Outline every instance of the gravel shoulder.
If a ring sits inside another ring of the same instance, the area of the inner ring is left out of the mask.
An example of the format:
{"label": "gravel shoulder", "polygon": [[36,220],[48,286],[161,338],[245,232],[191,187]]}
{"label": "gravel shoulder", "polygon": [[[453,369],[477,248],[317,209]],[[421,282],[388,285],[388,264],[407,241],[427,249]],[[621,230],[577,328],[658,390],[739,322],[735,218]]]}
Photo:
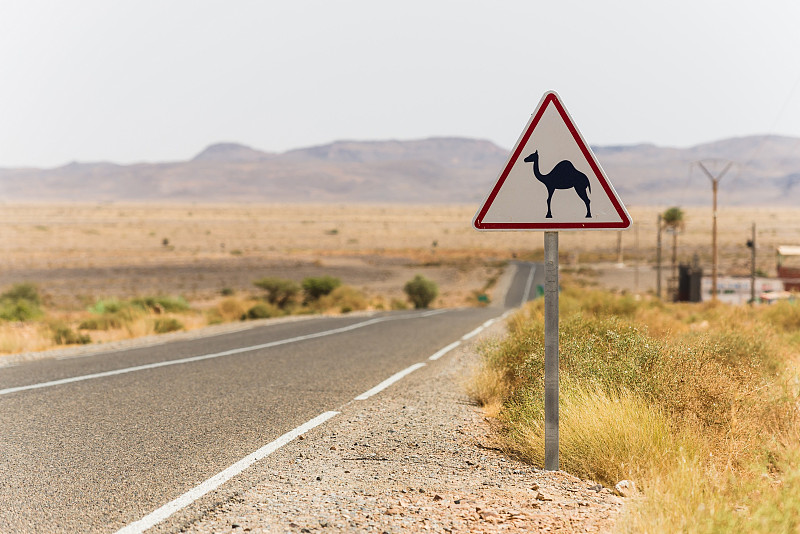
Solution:
{"label": "gravel shoulder", "polygon": [[157,526],[153,531],[176,531],[196,533],[371,532],[501,532],[522,530],[564,532],[610,532],[624,502],[609,490],[562,472],[546,472],[504,456],[493,441],[490,423],[466,395],[464,385],[479,359],[474,347],[484,339],[503,335],[505,326],[497,322],[480,336],[427,365],[381,393],[365,401],[353,401],[336,409],[342,413],[274,453],[255,466],[241,490],[218,503]]}

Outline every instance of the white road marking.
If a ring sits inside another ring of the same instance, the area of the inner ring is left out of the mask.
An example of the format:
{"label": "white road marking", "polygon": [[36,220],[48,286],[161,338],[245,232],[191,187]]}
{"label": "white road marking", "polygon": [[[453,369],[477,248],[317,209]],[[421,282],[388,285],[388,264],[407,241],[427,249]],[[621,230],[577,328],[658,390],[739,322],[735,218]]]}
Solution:
{"label": "white road marking", "polygon": [[441,349],[429,357],[428,359],[433,361],[437,360],[446,354],[460,345],[462,341],[456,341]]}
{"label": "white road marking", "polygon": [[216,353],[154,363],[97,373],[62,379],[46,382],[8,388],[0,390],[0,395],[4,395],[24,391],[50,387],[146,370],[169,366],[195,362],[254,351],[278,346],[337,334],[361,328],[383,322],[427,317],[443,313],[450,310],[433,310],[416,315],[391,316],[376,318],[339,328],[247,347],[238,348]]}
{"label": "white road marking", "polygon": [[528,301],[536,268],[535,264],[531,264],[531,268],[530,272],[523,295],[523,298],[520,306],[524,306],[527,301]]}
{"label": "white road marking", "polygon": [[461,341],[465,341],[479,334],[484,328],[484,326],[480,326],[478,327],[472,331],[462,336]]}
{"label": "white road marking", "polygon": [[330,411],[324,413],[286,433],[270,443],[264,446],[170,502],[137,521],[130,524],[117,531],[116,534],[139,534],[163,521],[176,512],[188,506],[208,493],[214,490],[255,463],[261,460],[303,434],[327,421],[341,412]]}
{"label": "white road marking", "polygon": [[[337,411],[328,411],[287,433],[239,461],[187,492],[144,517],[118,530],[115,534],[141,534],[220,486],[245,470],[303,434],[341,413]],[[201,357],[183,359],[181,363],[256,349],[305,339],[309,339],[346,331],[391,319],[401,319],[405,317],[397,318],[380,318],[333,330],[247,348]],[[397,373],[356,398],[354,400],[365,400],[388,387],[419,368],[424,367],[426,363],[417,363]],[[459,345],[459,340],[445,347],[429,358],[435,360]],[[434,310],[420,315],[424,317],[443,313],[447,310]],[[162,364],[153,364],[131,369],[158,367],[172,362],[162,362]],[[118,371],[85,376],[106,376],[110,374],[120,374]],[[77,379],[64,379],[69,382]],[[9,390],[0,390],[1,394]],[[64,383],[66,381],[53,381]]]}
{"label": "white road marking", "polygon": [[440,309],[438,310],[431,310],[420,314],[420,317],[429,317],[435,315],[437,315],[451,310],[447,309]]}
{"label": "white road marking", "polygon": [[425,363],[417,363],[393,375],[376,386],[356,397],[354,400],[365,400],[385,389],[409,374],[418,369],[425,366]]}

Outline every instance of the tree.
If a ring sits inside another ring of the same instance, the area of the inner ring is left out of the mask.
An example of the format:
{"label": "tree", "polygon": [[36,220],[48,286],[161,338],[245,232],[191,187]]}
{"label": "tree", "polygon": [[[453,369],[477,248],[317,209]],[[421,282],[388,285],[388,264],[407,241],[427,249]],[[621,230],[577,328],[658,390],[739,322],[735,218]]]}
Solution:
{"label": "tree", "polygon": [[436,283],[418,274],[411,280],[406,283],[404,287],[404,291],[407,295],[410,301],[414,304],[415,308],[419,309],[428,307],[438,294],[438,287]]}
{"label": "tree", "polygon": [[266,291],[268,302],[282,309],[284,309],[289,303],[293,301],[300,290],[300,285],[291,280],[271,277],[267,277],[254,282],[254,285]]}
{"label": "tree", "polygon": [[326,275],[319,277],[309,277],[304,279],[301,284],[305,295],[305,302],[307,303],[317,301],[323,296],[330,294],[335,289],[341,285],[340,279]]}

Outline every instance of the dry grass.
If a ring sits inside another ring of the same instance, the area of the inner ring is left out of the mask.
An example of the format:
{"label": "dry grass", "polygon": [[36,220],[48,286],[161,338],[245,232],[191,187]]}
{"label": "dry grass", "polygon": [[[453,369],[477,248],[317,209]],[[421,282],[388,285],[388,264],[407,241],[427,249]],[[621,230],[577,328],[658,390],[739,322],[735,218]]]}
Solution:
{"label": "dry grass", "polygon": [[[800,526],[800,478],[797,474],[800,445],[799,379],[800,345],[797,340],[795,319],[799,305],[786,303],[780,308],[736,307],[718,304],[674,305],[600,292],[567,288],[563,291],[560,333],[560,457],[562,469],[612,485],[621,479],[633,479],[645,492],[619,524],[625,532],[795,532]],[[537,465],[543,465],[544,442],[543,427],[543,318],[541,301],[512,317],[508,337],[484,347],[484,369],[472,387],[472,394],[498,416],[503,428],[502,440],[509,451]],[[775,316],[788,317],[787,321],[774,321]]]}

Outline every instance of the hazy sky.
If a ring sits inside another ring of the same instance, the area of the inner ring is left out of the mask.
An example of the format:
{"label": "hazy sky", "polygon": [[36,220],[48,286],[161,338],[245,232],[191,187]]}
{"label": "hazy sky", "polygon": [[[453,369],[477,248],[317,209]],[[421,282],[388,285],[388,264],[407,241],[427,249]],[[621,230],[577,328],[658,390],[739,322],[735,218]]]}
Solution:
{"label": "hazy sky", "polygon": [[347,139],[412,139],[433,136],[462,136],[488,139],[510,149],[544,91],[557,90],[588,142],[594,145],[652,143],[682,147],[726,137],[766,133],[800,136],[800,3],[796,0],[673,0],[666,2],[631,0],[474,1],[426,0],[260,0],[1,0],[0,19],[0,166],[57,166],[72,161],[150,162],[189,159],[212,142],[233,141],[271,152]]}

